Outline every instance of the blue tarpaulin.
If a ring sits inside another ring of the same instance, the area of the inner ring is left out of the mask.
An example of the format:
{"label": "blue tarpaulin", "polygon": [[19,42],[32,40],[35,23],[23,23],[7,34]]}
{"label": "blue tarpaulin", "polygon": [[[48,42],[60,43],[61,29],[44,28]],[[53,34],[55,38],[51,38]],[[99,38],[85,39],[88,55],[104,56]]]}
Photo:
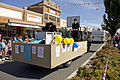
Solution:
{"label": "blue tarpaulin", "polygon": [[34,40],[36,41],[32,42],[32,44],[37,44],[43,41],[41,40]]}
{"label": "blue tarpaulin", "polygon": [[24,46],[24,59],[30,61],[32,61],[32,57],[31,50],[32,45],[29,43],[25,43]]}

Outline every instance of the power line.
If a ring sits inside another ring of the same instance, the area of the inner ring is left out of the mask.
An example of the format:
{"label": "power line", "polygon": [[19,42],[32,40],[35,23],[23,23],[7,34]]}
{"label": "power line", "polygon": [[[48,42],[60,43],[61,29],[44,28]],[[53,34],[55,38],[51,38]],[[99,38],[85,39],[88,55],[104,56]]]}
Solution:
{"label": "power line", "polygon": [[88,5],[103,5],[105,3],[103,2],[96,2],[92,3],[84,3],[72,4],[63,4],[60,6],[75,6]]}

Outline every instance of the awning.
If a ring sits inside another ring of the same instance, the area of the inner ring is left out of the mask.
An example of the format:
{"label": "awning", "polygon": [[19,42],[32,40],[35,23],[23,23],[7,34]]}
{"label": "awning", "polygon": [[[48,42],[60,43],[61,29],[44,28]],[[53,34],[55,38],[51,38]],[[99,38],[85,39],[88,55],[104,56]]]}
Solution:
{"label": "awning", "polygon": [[0,24],[7,24],[8,23],[8,19],[0,19]]}
{"label": "awning", "polygon": [[25,24],[19,23],[15,23],[9,22],[8,25],[11,26],[16,26],[21,27],[34,28],[40,28],[40,26],[36,25]]}
{"label": "awning", "polygon": [[0,28],[4,28],[6,26],[4,25],[0,25]]}

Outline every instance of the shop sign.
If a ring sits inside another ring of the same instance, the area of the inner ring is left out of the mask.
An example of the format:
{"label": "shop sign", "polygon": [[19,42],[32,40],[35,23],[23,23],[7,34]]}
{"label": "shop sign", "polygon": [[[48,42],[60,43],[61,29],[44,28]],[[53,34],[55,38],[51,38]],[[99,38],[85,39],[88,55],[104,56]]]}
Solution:
{"label": "shop sign", "polygon": [[41,17],[29,14],[27,14],[27,20],[30,21],[42,23],[42,18]]}
{"label": "shop sign", "polygon": [[22,12],[15,11],[13,10],[0,7],[0,16],[13,18],[18,19],[22,19]]}
{"label": "shop sign", "polygon": [[61,19],[61,27],[67,27],[67,20],[65,20]]}
{"label": "shop sign", "polygon": [[56,12],[52,10],[50,10],[50,13],[55,14],[56,14]]}

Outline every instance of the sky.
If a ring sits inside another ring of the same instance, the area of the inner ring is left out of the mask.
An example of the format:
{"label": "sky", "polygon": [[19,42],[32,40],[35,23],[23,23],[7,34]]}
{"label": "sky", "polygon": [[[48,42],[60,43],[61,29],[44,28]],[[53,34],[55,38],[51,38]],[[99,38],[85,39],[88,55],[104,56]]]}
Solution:
{"label": "sky", "polygon": [[[64,6],[64,4],[75,4],[86,3],[90,2],[89,3],[99,2],[103,2],[103,0],[50,0],[58,4],[59,5],[61,5],[61,9],[62,13],[61,14],[61,18],[66,20],[68,16],[80,16],[80,25],[84,25],[88,27],[99,28],[101,28],[101,24],[103,23],[103,14],[105,13],[105,9],[103,4],[91,5],[86,5],[74,6],[68,5]],[[41,0],[0,0],[0,2],[13,6],[21,8],[30,6],[31,5],[41,2]],[[96,10],[97,9],[99,10]]]}

